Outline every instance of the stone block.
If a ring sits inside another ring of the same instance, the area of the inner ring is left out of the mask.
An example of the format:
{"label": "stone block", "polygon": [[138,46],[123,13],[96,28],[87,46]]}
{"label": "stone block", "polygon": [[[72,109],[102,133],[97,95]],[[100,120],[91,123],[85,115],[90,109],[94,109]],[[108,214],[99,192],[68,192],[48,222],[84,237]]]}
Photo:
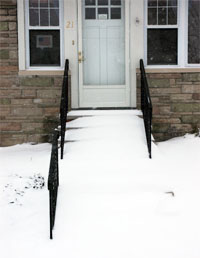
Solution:
{"label": "stone block", "polygon": [[162,104],[165,104],[171,102],[170,95],[163,95],[161,96],[156,96],[160,99],[159,100],[158,102]]}
{"label": "stone block", "polygon": [[9,30],[12,31],[16,31],[17,27],[17,23],[15,22],[9,22]]}
{"label": "stone block", "polygon": [[181,93],[181,89],[179,88],[175,88],[175,87],[173,88],[150,88],[150,94],[153,96],[160,96],[168,94],[176,94]]}
{"label": "stone block", "polygon": [[167,118],[163,117],[159,118],[155,117],[157,118],[153,118],[153,123],[158,124],[177,124],[181,123],[181,119],[179,118],[169,118],[169,117]]}
{"label": "stone block", "polygon": [[23,122],[22,125],[22,130],[26,132],[32,132],[40,130],[41,132],[43,129],[43,123],[39,122],[35,123],[37,122],[25,121],[27,122]]}
{"label": "stone block", "polygon": [[34,102],[33,101],[32,99],[11,99],[11,104],[14,105],[23,105],[21,106],[30,105]]}
{"label": "stone block", "polygon": [[21,90],[15,89],[11,89],[5,90],[7,89],[4,89],[0,90],[0,98],[4,97],[7,98],[20,97],[21,95]]}
{"label": "stone block", "polygon": [[0,16],[0,21],[7,21],[5,22],[10,21],[16,21],[16,16]]}
{"label": "stone block", "polygon": [[200,93],[194,93],[193,95],[192,93],[192,98],[195,100],[200,100]]}
{"label": "stone block", "polygon": [[27,142],[32,142],[36,143],[49,142],[49,136],[50,138],[49,134],[30,134],[28,135],[27,136]]}
{"label": "stone block", "polygon": [[164,115],[172,113],[171,112],[171,107],[169,106],[159,106],[159,114],[163,114]]}
{"label": "stone block", "polygon": [[170,124],[165,124],[161,123],[159,124],[155,123],[157,124],[153,124],[152,128],[153,132],[158,133],[165,133],[169,130],[170,126]]}
{"label": "stone block", "polygon": [[21,144],[25,142],[27,142],[27,140],[25,139],[27,139],[26,135],[22,134],[18,135],[14,134],[6,134],[0,133],[0,146],[4,147],[5,146],[12,146],[17,144]]}
{"label": "stone block", "polygon": [[28,116],[26,117],[33,116],[39,116],[43,115],[43,110],[41,108],[29,107],[12,107],[12,114],[18,116]]}
{"label": "stone block", "polygon": [[159,113],[159,106],[155,105],[153,105],[153,115],[158,115]]}
{"label": "stone block", "polygon": [[183,116],[181,118],[182,123],[188,124],[192,124],[190,123],[195,124],[196,124],[200,123],[200,115],[193,115],[195,114],[191,115]]}
{"label": "stone block", "polygon": [[[0,41],[1,45],[3,43],[9,44],[9,47],[13,47],[12,46],[16,47],[17,45],[17,38],[11,38],[13,37],[6,38],[2,38],[1,36]],[[11,45],[14,44],[16,45]]]}
{"label": "stone block", "polygon": [[17,0],[1,0],[1,6],[9,6],[10,9],[12,5],[13,6],[15,7],[17,3]]}
{"label": "stone block", "polygon": [[41,99],[37,98],[33,100],[33,103],[38,104],[38,106],[45,107],[52,107],[59,106],[60,104],[60,98],[54,98],[56,99],[52,98],[50,99],[48,98],[49,99],[44,98],[46,99],[42,98],[44,99],[40,98]]}
{"label": "stone block", "polygon": [[1,49],[0,52],[0,59],[9,59],[9,50],[7,49]]}
{"label": "stone block", "polygon": [[183,81],[193,82],[198,81],[200,81],[200,72],[198,73],[187,73],[183,74]]}
{"label": "stone block", "polygon": [[59,107],[47,107],[49,108],[44,108],[44,114],[47,115],[58,115],[59,113]]}
{"label": "stone block", "polygon": [[10,78],[6,77],[3,77],[3,75],[0,79],[0,87],[1,89],[4,88],[8,89],[8,87],[14,87],[18,86],[18,78],[17,78],[13,76],[14,77],[8,77]]}
{"label": "stone block", "polygon": [[8,26],[8,22],[0,22],[0,31],[7,31],[9,27]]}
{"label": "stone block", "polygon": [[54,80],[54,86],[57,87],[61,87],[63,82],[63,76],[58,76],[60,77],[55,77]]}
{"label": "stone block", "polygon": [[32,98],[36,97],[36,90],[30,89],[31,90],[27,89],[29,90],[25,89],[27,90],[22,90],[22,97],[29,98],[31,97]]}
{"label": "stone block", "polygon": [[10,108],[11,107],[1,107],[0,110],[0,116],[5,116],[9,115],[11,111]]}
{"label": "stone block", "polygon": [[10,9],[8,10],[9,14],[10,15],[17,15],[17,9]]}
{"label": "stone block", "polygon": [[52,90],[48,89],[50,90],[37,90],[37,98],[60,98],[61,96],[61,90],[54,90],[50,89]]}
{"label": "stone block", "polygon": [[10,99],[0,99],[0,105],[8,105],[12,102],[11,101]]}
{"label": "stone block", "polygon": [[200,110],[200,103],[172,103],[172,111],[175,112],[199,112]]}
{"label": "stone block", "polygon": [[[8,72],[15,72],[16,71],[17,72],[18,71],[18,67],[16,66],[0,66],[0,70],[1,72],[5,72],[6,75]],[[13,73],[12,74],[13,76]]]}
{"label": "stone block", "polygon": [[198,85],[182,85],[182,92],[185,93],[200,93],[200,84]]}
{"label": "stone block", "polygon": [[192,125],[188,124],[171,124],[170,131],[171,132],[182,132],[186,133],[188,132],[192,132],[193,128]]}
{"label": "stone block", "polygon": [[170,80],[168,79],[148,79],[149,85],[149,87],[161,88],[166,87],[170,87]]}
{"label": "stone block", "polygon": [[10,50],[12,51],[9,51],[9,58],[12,59],[17,59],[18,57],[18,52],[14,50]]}
{"label": "stone block", "polygon": [[192,94],[174,94],[172,95],[171,96],[171,100],[179,101],[183,101],[192,100]]}
{"label": "stone block", "polygon": [[0,123],[0,129],[1,133],[3,131],[20,131],[21,129],[21,125],[20,123],[12,122],[2,122],[4,123]]}
{"label": "stone block", "polygon": [[148,79],[149,78],[160,79],[181,79],[182,77],[181,73],[151,73],[147,74]]}
{"label": "stone block", "polygon": [[4,32],[1,32],[0,35],[2,38],[9,38],[9,33],[6,32],[8,31]]}
{"label": "stone block", "polygon": [[7,15],[8,14],[8,10],[6,9],[0,9],[0,15]]}
{"label": "stone block", "polygon": [[176,85],[176,80],[174,79],[170,79],[170,86],[173,87]]}
{"label": "stone block", "polygon": [[53,79],[49,77],[39,77],[33,76],[35,77],[21,77],[20,80],[22,86],[39,86],[43,87],[52,86],[53,82]]}

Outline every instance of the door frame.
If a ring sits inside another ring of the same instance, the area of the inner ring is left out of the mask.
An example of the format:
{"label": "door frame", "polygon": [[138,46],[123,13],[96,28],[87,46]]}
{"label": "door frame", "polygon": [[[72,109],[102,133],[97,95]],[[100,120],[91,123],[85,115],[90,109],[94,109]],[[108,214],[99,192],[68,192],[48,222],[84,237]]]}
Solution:
{"label": "door frame", "polygon": [[[125,7],[125,79],[126,83],[125,86],[125,102],[123,105],[119,105],[119,107],[131,107],[131,95],[130,74],[130,0],[124,0]],[[78,28],[77,33],[78,31],[78,37],[77,52],[82,51],[83,47],[82,38],[82,26],[83,16],[82,18],[83,13],[82,0],[77,0],[78,16]],[[78,85],[79,93],[79,108],[88,107],[84,105],[83,100],[83,67],[82,65],[78,65],[78,81],[79,87]],[[92,88],[97,88],[97,89],[101,88],[102,89],[106,87],[102,86],[104,85],[100,86],[96,86]],[[118,84],[116,87],[110,87],[111,89],[115,89],[113,88],[119,89],[120,87]],[[123,84],[121,88],[124,88]],[[115,104],[113,107],[117,107]]]}

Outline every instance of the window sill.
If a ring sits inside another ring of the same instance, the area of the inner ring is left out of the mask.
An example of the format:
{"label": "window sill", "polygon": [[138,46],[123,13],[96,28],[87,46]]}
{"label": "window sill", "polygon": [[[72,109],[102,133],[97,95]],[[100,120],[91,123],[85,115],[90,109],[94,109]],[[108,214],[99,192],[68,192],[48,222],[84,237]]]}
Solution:
{"label": "window sill", "polygon": [[[64,74],[64,70],[47,70],[49,71],[45,70],[47,71],[43,70],[20,70],[18,73],[18,75],[24,76],[35,75],[39,75],[44,76],[42,75],[46,76],[44,75],[49,76],[60,76]],[[70,72],[69,70],[69,74],[70,76]]]}
{"label": "window sill", "polygon": [[[145,68],[146,73],[200,73],[200,68],[196,68],[197,67],[193,68]],[[140,69],[138,67],[136,70],[137,73],[140,73]]]}

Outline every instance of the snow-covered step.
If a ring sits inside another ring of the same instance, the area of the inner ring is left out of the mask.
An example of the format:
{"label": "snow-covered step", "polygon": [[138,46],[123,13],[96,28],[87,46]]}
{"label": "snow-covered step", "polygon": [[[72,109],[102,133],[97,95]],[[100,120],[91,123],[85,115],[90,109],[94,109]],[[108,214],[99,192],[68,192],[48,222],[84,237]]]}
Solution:
{"label": "snow-covered step", "polygon": [[66,145],[65,152],[66,158],[75,158],[79,157],[82,159],[115,159],[130,159],[132,160],[141,157],[146,158],[148,155],[143,120],[140,118],[141,112],[137,110],[121,110],[117,111],[115,110],[107,111],[100,110],[96,111],[73,111],[68,114],[79,117],[72,121],[67,123],[66,127],[67,129],[65,141],[75,141],[74,143]]}

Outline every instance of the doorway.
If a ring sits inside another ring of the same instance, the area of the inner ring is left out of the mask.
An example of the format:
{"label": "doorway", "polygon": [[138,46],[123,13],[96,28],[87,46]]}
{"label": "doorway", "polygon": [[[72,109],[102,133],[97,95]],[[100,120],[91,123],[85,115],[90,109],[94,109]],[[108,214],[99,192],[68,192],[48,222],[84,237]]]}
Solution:
{"label": "doorway", "polygon": [[121,0],[78,0],[78,12],[79,30],[78,34],[79,38],[78,51],[79,73],[79,104],[80,108],[113,107],[130,107],[129,65],[129,1]]}

